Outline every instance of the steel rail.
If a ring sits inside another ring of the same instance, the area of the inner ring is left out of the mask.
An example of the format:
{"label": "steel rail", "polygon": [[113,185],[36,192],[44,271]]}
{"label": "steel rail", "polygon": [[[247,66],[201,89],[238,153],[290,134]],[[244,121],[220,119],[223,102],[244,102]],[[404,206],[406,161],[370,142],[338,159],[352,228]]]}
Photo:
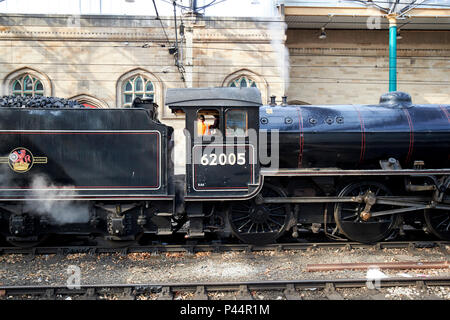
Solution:
{"label": "steel rail", "polygon": [[79,246],[45,247],[24,248],[16,247],[0,247],[0,254],[19,254],[35,256],[52,254],[63,255],[79,253],[91,254],[114,253],[128,254],[129,253],[183,253],[194,254],[198,252],[221,252],[238,251],[242,252],[298,250],[323,249],[329,248],[334,249],[403,249],[432,248],[439,248],[447,254],[446,246],[450,246],[450,241],[403,241],[381,242],[373,244],[366,244],[355,242],[342,241],[344,242],[318,242],[296,243],[283,243],[263,245],[237,244],[158,244],[139,246],[131,246],[119,248],[104,247],[98,246]]}
{"label": "steel rail", "polygon": [[310,272],[325,271],[352,270],[367,270],[372,268],[391,270],[400,270],[423,269],[450,269],[450,265],[448,260],[443,261],[437,261],[415,262],[401,262],[397,261],[393,262],[378,262],[368,263],[364,262],[348,263],[341,263],[319,264],[308,264],[306,267],[306,271]]}
{"label": "steel rail", "polygon": [[[120,294],[133,299],[139,294],[152,293],[157,293],[159,299],[172,299],[175,292],[185,292],[194,293],[194,299],[208,299],[207,292],[237,292],[240,298],[249,299],[253,299],[249,291],[282,291],[287,297],[288,293],[292,299],[293,294],[298,290],[315,288],[316,289],[333,290],[339,288],[356,288],[369,287],[376,280],[378,288],[406,286],[410,286],[415,285],[421,288],[436,286],[450,286],[450,277],[433,277],[425,278],[421,277],[403,278],[393,277],[377,279],[360,278],[304,280],[245,281],[241,282],[209,282],[167,283],[163,282],[128,284],[87,284],[70,287],[66,285],[54,285],[40,286],[32,285],[10,286],[0,285],[0,297],[20,296],[29,295],[38,295],[48,299],[55,299],[57,295],[75,296],[80,295],[86,298],[95,298],[96,295],[106,294]],[[301,299],[299,295],[297,299]]]}

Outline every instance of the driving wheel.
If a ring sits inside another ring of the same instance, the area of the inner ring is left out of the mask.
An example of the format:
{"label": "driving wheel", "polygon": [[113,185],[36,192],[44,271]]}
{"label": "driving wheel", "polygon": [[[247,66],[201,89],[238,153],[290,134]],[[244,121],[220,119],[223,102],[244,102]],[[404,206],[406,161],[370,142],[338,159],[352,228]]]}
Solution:
{"label": "driving wheel", "polygon": [[268,197],[284,197],[286,196],[282,189],[271,185],[265,185],[260,194],[252,200],[232,203],[229,207],[227,214],[228,223],[230,223],[233,234],[244,243],[257,244],[265,244],[274,243],[285,231],[290,218],[290,206],[286,204],[276,203],[274,204],[262,203],[261,199]]}
{"label": "driving wheel", "polygon": [[435,209],[433,210],[425,210],[424,215],[425,220],[428,230],[437,237],[443,240],[450,240],[450,212],[448,211]]}
{"label": "driving wheel", "polygon": [[[336,203],[334,213],[335,220],[340,232],[351,240],[364,243],[373,243],[387,238],[393,231],[398,224],[399,220],[398,215],[388,215],[368,218],[364,216],[365,203],[348,202],[344,203]],[[340,197],[350,197],[363,196],[369,194],[373,195],[375,198],[381,196],[391,196],[392,194],[386,186],[378,182],[355,182],[344,187],[338,195]],[[387,205],[375,204],[371,208],[370,212],[374,212],[392,209],[394,207]]]}

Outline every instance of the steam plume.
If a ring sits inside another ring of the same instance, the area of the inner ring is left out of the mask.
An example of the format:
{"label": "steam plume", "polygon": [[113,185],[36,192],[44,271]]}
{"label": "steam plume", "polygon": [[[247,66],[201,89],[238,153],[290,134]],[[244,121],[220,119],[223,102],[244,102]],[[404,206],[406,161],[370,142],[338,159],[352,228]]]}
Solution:
{"label": "steam plume", "polygon": [[280,77],[283,81],[283,94],[286,95],[288,90],[290,81],[289,76],[290,63],[289,58],[289,52],[287,47],[285,43],[287,24],[282,20],[280,16],[276,15],[275,18],[278,21],[269,22],[268,27],[271,38],[271,44],[276,55],[277,66],[278,66]]}
{"label": "steam plume", "polygon": [[31,197],[38,200],[26,201],[24,208],[26,210],[33,214],[44,215],[49,217],[52,224],[61,225],[71,223],[87,223],[89,220],[89,207],[87,203],[82,203],[57,200],[53,200],[60,197],[66,193],[68,189],[74,187],[67,186],[59,187],[50,182],[48,178],[44,176],[38,175],[33,178],[31,185],[32,188]]}

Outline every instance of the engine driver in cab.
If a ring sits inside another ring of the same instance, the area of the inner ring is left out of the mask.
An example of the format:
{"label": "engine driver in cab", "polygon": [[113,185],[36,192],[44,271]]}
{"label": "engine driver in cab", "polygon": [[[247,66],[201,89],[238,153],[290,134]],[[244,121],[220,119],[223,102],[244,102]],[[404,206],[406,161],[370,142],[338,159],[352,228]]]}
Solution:
{"label": "engine driver in cab", "polygon": [[214,120],[213,124],[209,124],[205,123],[205,117],[204,115],[200,115],[198,116],[197,127],[197,132],[198,136],[209,135],[216,135],[219,128],[219,119],[220,119],[219,115],[214,115]]}
{"label": "engine driver in cab", "polygon": [[209,127],[206,123],[205,125],[205,118],[203,115],[199,115],[198,117],[197,126],[197,130],[198,136],[202,136],[207,134],[211,134],[209,132]]}

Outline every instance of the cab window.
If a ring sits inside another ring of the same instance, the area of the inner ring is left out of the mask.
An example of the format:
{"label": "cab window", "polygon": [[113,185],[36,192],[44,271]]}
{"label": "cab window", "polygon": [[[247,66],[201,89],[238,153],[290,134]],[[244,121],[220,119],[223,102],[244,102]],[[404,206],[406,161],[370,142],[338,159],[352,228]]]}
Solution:
{"label": "cab window", "polygon": [[217,110],[202,109],[197,112],[197,117],[196,121],[195,130],[197,136],[212,136],[220,134],[220,120],[219,111]]}
{"label": "cab window", "polygon": [[247,118],[247,112],[243,110],[228,110],[225,115],[226,125],[226,136],[247,136],[248,123]]}

